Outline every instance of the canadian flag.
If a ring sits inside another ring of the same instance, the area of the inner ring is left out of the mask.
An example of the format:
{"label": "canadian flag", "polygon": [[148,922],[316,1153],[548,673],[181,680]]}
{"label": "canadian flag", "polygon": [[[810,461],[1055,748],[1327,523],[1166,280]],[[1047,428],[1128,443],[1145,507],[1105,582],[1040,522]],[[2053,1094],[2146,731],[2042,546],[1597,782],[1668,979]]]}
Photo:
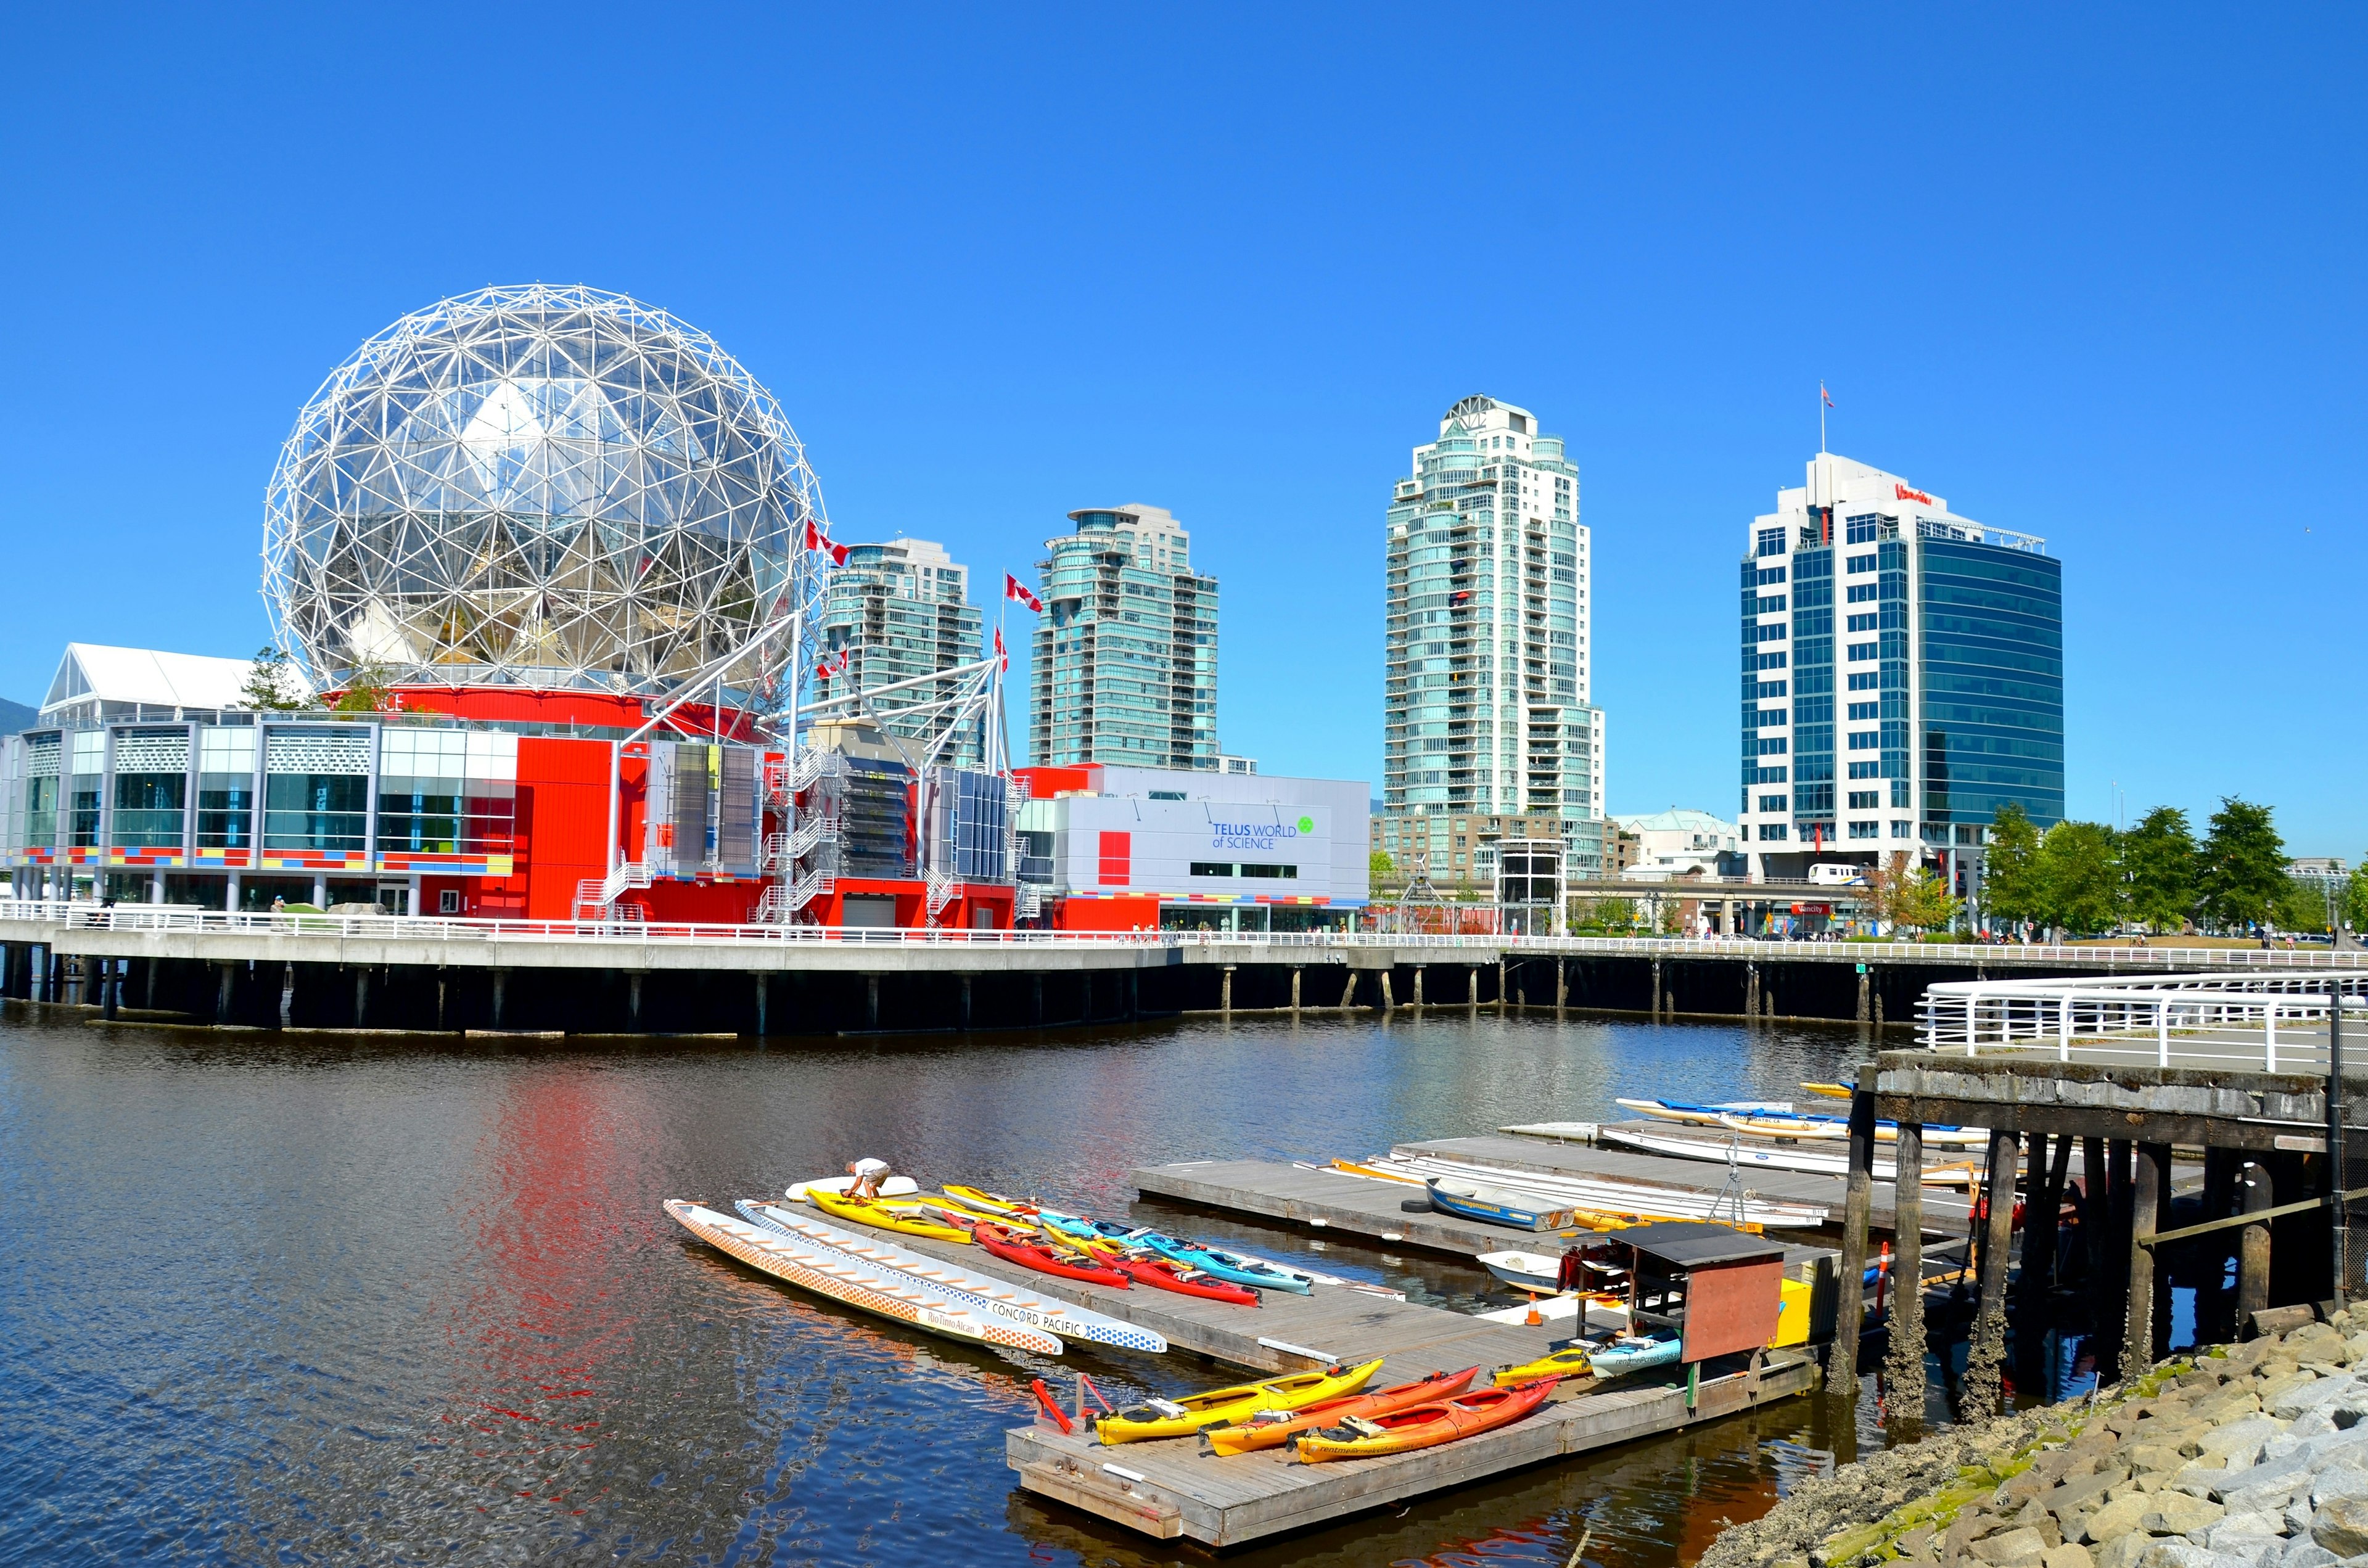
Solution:
{"label": "canadian flag", "polygon": [[842,648],[834,655],[826,652],[818,661],[815,673],[818,679],[827,680],[837,675],[844,673],[848,666],[851,652],[850,648]]}
{"label": "canadian flag", "polygon": [[1007,599],[1020,602],[1032,611],[1042,613],[1043,607],[1038,597],[1011,574],[1007,573],[1005,596]]}
{"label": "canadian flag", "polygon": [[849,547],[837,544],[829,540],[814,520],[809,517],[805,529],[805,549],[810,551],[827,552],[836,565],[844,565],[848,556]]}
{"label": "canadian flag", "polygon": [[1008,657],[999,625],[994,631],[994,646],[1001,672],[1008,673]]}

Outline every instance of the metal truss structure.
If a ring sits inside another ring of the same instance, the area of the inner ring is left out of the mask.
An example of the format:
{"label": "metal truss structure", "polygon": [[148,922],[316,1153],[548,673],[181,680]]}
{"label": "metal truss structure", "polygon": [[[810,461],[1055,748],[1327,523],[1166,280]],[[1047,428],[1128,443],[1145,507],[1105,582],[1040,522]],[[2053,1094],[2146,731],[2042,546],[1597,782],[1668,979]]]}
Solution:
{"label": "metal truss structure", "polygon": [[318,687],[334,689],[365,672],[386,684],[594,690],[648,697],[712,682],[734,703],[761,713],[794,708],[795,674],[807,666],[827,557],[803,549],[808,526],[827,528],[818,481],[773,396],[706,335],[636,300],[576,285],[482,289],[407,315],[363,344],[312,396],[285,443],[267,494],[264,590],[279,645],[303,664]]}

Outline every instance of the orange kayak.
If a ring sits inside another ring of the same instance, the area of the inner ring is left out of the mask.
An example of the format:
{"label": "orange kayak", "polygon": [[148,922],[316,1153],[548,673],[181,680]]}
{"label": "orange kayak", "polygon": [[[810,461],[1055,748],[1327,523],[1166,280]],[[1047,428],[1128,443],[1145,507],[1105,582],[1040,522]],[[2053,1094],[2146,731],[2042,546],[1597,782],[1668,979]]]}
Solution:
{"label": "orange kayak", "polygon": [[1489,1388],[1447,1400],[1420,1404],[1374,1418],[1349,1416],[1338,1425],[1303,1435],[1297,1440],[1298,1459],[1304,1463],[1373,1457],[1418,1450],[1508,1426],[1523,1418],[1550,1396],[1559,1377],[1548,1377],[1510,1388]]}
{"label": "orange kayak", "polygon": [[1209,1449],[1219,1457],[1281,1447],[1301,1431],[1339,1424],[1349,1416],[1375,1417],[1460,1394],[1477,1375],[1477,1367],[1456,1372],[1441,1371],[1420,1380],[1372,1392],[1327,1400],[1294,1412],[1265,1411],[1235,1425],[1204,1430],[1201,1434]]}

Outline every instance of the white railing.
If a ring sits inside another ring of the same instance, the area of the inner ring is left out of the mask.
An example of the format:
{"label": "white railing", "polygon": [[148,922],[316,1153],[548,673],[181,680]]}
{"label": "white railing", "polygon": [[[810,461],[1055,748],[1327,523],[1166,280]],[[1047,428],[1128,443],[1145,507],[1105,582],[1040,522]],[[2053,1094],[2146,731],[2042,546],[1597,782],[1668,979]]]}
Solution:
{"label": "white railing", "polygon": [[1953,1055],[2038,1052],[2064,1062],[2075,1061],[2150,1062],[2158,1067],[2239,1064],[2272,1072],[2324,1071],[2324,1038],[2338,1006],[2347,1020],[2368,1009],[2368,970],[2327,968],[2315,972],[2089,977],[2070,981],[2015,980],[1933,983],[1920,1001],[1920,1040],[1925,1049]]}
{"label": "white railing", "polygon": [[[1286,932],[1167,930],[1121,932],[789,926],[776,924],[646,922],[620,934],[616,921],[533,921],[424,916],[227,912],[187,906],[0,900],[0,920],[65,929],[482,941],[777,942],[786,940],[929,945],[958,941],[971,945],[1233,948],[1283,950],[1352,949],[1465,955],[1458,962],[1494,962],[1496,958],[1625,957],[2060,968],[2096,963],[2102,958],[2153,972],[2072,981],[1949,983],[1955,985],[2192,986],[2226,975],[2260,985],[2283,975],[2289,985],[2325,991],[2328,972],[2356,972],[2359,955],[2252,949],[2122,949],[1889,942],[1786,942],[1735,937],[1610,937],[1325,931]],[[836,886],[830,871],[814,871],[786,891],[791,912]]]}

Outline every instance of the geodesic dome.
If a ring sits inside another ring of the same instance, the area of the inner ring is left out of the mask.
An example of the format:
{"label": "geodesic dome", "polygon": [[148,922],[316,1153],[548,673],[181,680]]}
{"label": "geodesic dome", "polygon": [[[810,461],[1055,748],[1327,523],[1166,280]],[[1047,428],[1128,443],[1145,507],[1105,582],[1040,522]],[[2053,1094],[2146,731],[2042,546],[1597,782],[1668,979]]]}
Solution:
{"label": "geodesic dome", "polygon": [[[480,685],[665,694],[814,595],[819,585],[802,544],[809,519],[826,528],[819,483],[773,397],[705,334],[622,294],[539,284],[482,290],[407,315],[368,341],[330,375],[299,415],[267,492],[264,589],[279,642],[328,688],[368,668],[393,684]],[[785,633],[726,677],[742,695],[768,688],[772,671],[801,666]]]}

